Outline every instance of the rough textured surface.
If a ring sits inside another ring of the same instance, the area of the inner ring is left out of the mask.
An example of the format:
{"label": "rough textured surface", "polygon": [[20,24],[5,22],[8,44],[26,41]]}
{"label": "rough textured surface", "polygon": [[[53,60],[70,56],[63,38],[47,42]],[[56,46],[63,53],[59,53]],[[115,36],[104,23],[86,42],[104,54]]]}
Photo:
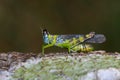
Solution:
{"label": "rough textured surface", "polygon": [[[70,54],[64,53],[60,53],[52,54],[54,53],[46,54],[43,58],[41,55],[29,54],[30,53],[25,54],[16,52],[13,52],[8,55],[4,54],[0,54],[2,55],[2,60],[0,56],[1,61],[10,62],[9,65],[9,66],[4,65],[4,63],[0,63],[3,64],[1,68],[0,75],[1,79],[0,80],[19,80],[17,79],[24,80],[62,80],[120,80],[120,54],[116,52],[117,53],[107,53],[104,51],[92,51],[94,52],[84,53],[74,53]],[[10,55],[15,57],[16,58],[11,57],[7,57],[10,56]],[[3,55],[6,55],[6,57],[3,57]],[[2,67],[7,67],[5,68]]]}

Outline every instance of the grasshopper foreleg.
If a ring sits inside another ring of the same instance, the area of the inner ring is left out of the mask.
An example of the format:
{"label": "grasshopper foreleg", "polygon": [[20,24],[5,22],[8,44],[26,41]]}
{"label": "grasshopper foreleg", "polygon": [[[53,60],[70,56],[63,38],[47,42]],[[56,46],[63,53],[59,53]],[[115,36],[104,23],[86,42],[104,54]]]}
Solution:
{"label": "grasshopper foreleg", "polygon": [[[47,44],[48,45],[43,45],[42,48],[42,55],[44,55],[44,49],[50,47],[54,46],[56,44],[56,40],[57,36],[56,35],[54,36],[53,37],[52,42]],[[50,35],[51,38],[49,40],[52,38]]]}
{"label": "grasshopper foreleg", "polygon": [[44,45],[42,47],[42,55],[44,55],[44,49],[47,48],[54,46],[54,43],[50,44]]}

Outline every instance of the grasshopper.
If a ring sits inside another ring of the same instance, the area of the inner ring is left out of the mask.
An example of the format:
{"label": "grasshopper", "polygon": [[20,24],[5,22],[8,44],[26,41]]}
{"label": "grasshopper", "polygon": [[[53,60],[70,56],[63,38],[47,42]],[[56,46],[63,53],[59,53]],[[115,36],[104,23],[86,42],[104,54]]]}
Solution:
{"label": "grasshopper", "polygon": [[68,35],[53,35],[48,32],[47,29],[43,29],[42,32],[44,44],[42,47],[42,53],[44,56],[44,49],[49,47],[56,46],[63,48],[67,48],[68,49],[68,53],[75,52],[79,52],[83,51],[88,52],[93,50],[94,48],[88,43],[101,43],[105,42],[106,39],[104,35],[102,34],[95,34],[95,32],[90,32],[90,33],[85,35],[81,34],[77,34],[76,36],[76,34]]}

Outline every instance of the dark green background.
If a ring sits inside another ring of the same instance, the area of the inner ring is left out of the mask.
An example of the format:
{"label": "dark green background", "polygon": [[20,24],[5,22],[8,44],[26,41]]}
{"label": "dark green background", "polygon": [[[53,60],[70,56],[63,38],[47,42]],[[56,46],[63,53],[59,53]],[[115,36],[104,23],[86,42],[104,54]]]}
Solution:
{"label": "dark green background", "polygon": [[[98,44],[95,45],[97,50],[102,49],[109,51],[120,51],[120,4],[120,0],[0,0],[0,52],[18,51],[23,52],[41,52],[42,38],[42,36],[40,28],[41,24],[45,26],[41,28],[47,28],[51,34],[85,34],[94,31],[97,33],[101,33],[105,35],[107,39],[107,41],[103,44]],[[46,50],[48,51],[46,52],[51,52],[57,50],[59,50],[59,48],[51,48]]]}

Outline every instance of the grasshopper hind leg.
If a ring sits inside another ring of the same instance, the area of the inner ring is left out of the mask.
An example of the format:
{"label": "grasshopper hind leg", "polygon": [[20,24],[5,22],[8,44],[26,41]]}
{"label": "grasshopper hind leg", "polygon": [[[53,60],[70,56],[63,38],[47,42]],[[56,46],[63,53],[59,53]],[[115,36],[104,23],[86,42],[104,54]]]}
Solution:
{"label": "grasshopper hind leg", "polygon": [[93,51],[93,47],[89,44],[81,44],[80,46],[80,50],[83,52],[88,52]]}
{"label": "grasshopper hind leg", "polygon": [[93,50],[93,47],[91,45],[87,44],[80,44],[76,46],[75,47],[70,49],[70,51],[75,53],[76,52],[89,52]]}
{"label": "grasshopper hind leg", "polygon": [[74,53],[79,52],[72,49],[70,49],[70,53]]}

